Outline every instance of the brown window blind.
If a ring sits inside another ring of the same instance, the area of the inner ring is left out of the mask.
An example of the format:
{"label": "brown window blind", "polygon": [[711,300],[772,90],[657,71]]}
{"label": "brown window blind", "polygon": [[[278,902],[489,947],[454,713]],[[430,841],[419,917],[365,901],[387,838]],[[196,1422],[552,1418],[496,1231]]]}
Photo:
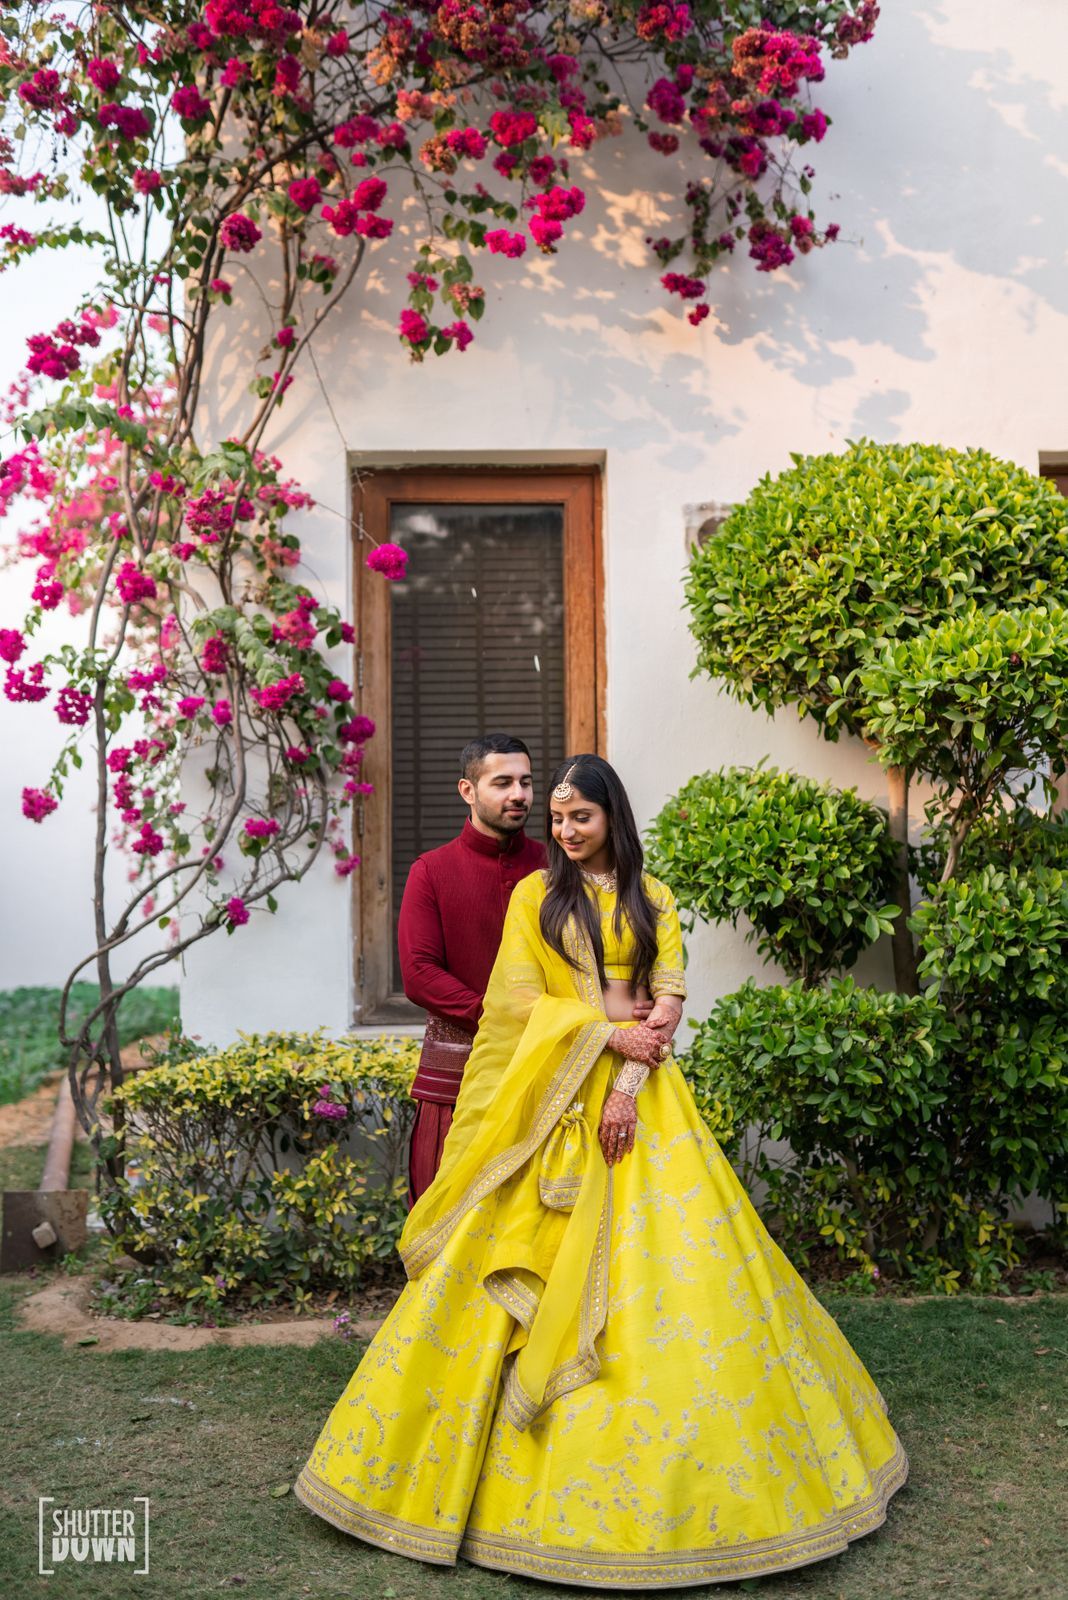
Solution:
{"label": "brown window blind", "polygon": [[[559,504],[425,503],[391,505],[389,535],[409,553],[409,577],[390,586],[392,829],[392,899],[394,928],[407,875],[414,857],[455,837],[467,812],[457,792],[458,754],[469,738],[483,731],[502,731],[520,736],[530,748],[535,780],[535,801],[528,832],[543,838],[544,780],[565,751],[563,511]],[[394,964],[394,988],[403,987]]]}

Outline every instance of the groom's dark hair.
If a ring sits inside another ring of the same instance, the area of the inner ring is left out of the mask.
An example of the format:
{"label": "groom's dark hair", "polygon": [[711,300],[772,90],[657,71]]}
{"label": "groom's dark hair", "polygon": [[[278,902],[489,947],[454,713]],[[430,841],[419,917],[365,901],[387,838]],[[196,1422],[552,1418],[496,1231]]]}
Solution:
{"label": "groom's dark hair", "polygon": [[504,754],[523,753],[530,759],[529,749],[522,740],[514,736],[498,732],[483,734],[469,741],[464,747],[460,755],[460,776],[472,782],[476,782],[486,758],[492,754]]}

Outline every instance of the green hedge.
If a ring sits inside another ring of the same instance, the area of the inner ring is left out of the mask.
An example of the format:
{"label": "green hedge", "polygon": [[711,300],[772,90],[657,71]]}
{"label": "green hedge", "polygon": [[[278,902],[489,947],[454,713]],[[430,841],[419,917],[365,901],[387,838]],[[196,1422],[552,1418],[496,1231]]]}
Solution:
{"label": "green hedge", "polygon": [[[416,1040],[329,1040],[318,1033],[245,1035],[233,1047],[138,1073],[117,1092],[128,1114],[127,1177],[106,1199],[108,1221],[118,1247],[151,1266],[160,1293],[209,1311],[232,1299],[255,1305],[283,1299],[301,1305],[318,1289],[354,1290],[368,1264],[392,1257],[406,1213],[406,1152],[414,1105],[409,1096],[420,1047]],[[363,1139],[362,1153],[347,1154],[340,1143],[355,1132]]]}
{"label": "green hedge", "polygon": [[[1054,1017],[984,1019],[973,1033],[967,1014],[952,1015],[933,993],[912,997],[859,988],[848,978],[816,990],[793,986],[761,988],[751,982],[717,1003],[682,1060],[702,1109],[708,1107],[712,1128],[728,1128],[727,1152],[739,1161],[745,1181],[766,1184],[769,1214],[790,1251],[804,1261],[818,1240],[867,1273],[879,1268],[935,1288],[992,1287],[1015,1258],[1013,1235],[1005,1219],[1009,1200],[1036,1187],[1051,1195],[1063,1178],[1068,1147],[1068,1028]],[[768,1143],[788,1139],[793,1159],[777,1156]]]}

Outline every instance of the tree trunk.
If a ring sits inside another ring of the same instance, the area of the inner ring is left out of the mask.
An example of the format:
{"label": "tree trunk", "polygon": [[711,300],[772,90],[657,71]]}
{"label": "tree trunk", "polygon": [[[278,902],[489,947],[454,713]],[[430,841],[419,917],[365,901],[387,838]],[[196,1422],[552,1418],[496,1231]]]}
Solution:
{"label": "tree trunk", "polygon": [[907,925],[911,910],[911,895],[908,859],[908,798],[909,776],[906,768],[893,766],[887,769],[889,805],[889,830],[896,847],[895,880],[895,898],[902,910],[894,923],[892,939],[895,985],[898,993],[914,995],[919,992],[916,956],[912,935]]}

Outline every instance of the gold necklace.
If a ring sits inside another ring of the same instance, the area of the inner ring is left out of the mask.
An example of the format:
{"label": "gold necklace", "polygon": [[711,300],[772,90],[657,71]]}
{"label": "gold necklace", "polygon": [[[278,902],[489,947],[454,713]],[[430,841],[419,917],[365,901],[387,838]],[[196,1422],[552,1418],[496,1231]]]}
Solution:
{"label": "gold necklace", "polygon": [[614,893],[617,887],[617,881],[615,871],[610,871],[602,873],[597,873],[580,867],[580,871],[584,877],[605,892]]}

